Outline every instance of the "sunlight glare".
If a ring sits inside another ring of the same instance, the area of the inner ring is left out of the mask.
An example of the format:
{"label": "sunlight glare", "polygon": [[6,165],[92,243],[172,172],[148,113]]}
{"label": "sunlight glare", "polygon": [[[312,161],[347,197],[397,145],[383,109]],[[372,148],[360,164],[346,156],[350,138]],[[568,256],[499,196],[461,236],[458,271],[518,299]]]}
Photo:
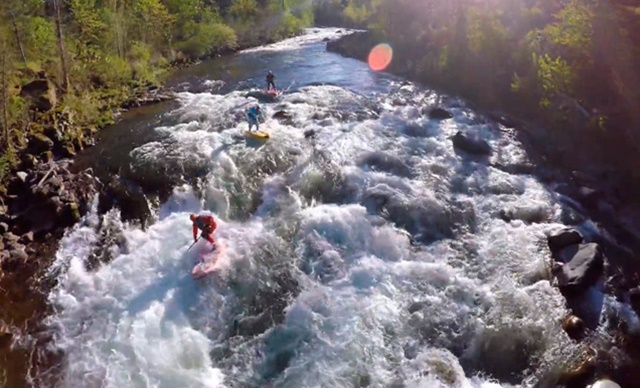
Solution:
{"label": "sunlight glare", "polygon": [[371,69],[375,71],[381,71],[387,68],[391,61],[393,56],[393,51],[390,45],[385,43],[380,43],[373,48],[370,52],[368,58],[368,63]]}

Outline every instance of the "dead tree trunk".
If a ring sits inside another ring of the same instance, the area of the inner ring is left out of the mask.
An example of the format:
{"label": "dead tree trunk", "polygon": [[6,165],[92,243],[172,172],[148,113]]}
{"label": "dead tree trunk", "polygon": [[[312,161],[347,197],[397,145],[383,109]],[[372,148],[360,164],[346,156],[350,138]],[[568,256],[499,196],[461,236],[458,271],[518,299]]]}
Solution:
{"label": "dead tree trunk", "polygon": [[15,19],[15,15],[12,10],[8,10],[11,17],[11,20],[16,40],[21,56],[25,66],[25,69],[28,69],[28,64],[24,49],[21,41],[19,32]]}
{"label": "dead tree trunk", "polygon": [[59,5],[60,0],[53,0],[54,4],[55,12],[55,20],[58,43],[58,46],[61,62],[63,80],[63,89],[65,92],[69,90],[69,80],[68,69],[65,54],[61,22],[60,3]]}

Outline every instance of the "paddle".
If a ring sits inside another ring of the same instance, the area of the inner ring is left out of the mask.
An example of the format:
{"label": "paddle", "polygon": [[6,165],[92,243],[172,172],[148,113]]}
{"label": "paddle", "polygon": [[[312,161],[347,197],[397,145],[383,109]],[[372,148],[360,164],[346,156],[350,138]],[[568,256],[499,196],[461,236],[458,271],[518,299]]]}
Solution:
{"label": "paddle", "polygon": [[198,237],[195,242],[191,244],[191,245],[186,252],[190,252],[189,251],[198,241],[200,237]]}

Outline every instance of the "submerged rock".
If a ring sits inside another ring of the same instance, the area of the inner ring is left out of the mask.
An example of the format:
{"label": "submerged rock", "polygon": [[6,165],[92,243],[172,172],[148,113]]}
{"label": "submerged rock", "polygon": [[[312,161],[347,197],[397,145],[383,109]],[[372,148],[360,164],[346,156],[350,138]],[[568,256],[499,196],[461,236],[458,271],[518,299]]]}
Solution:
{"label": "submerged rock", "polygon": [[396,175],[404,177],[409,177],[412,175],[411,168],[403,161],[399,158],[393,155],[381,151],[369,152],[359,161],[358,165],[361,167],[367,166],[374,170],[387,172]]}
{"label": "submerged rock", "polygon": [[448,119],[452,118],[453,116],[450,112],[442,108],[433,108],[428,111],[428,114],[429,118],[437,120],[441,120]]}

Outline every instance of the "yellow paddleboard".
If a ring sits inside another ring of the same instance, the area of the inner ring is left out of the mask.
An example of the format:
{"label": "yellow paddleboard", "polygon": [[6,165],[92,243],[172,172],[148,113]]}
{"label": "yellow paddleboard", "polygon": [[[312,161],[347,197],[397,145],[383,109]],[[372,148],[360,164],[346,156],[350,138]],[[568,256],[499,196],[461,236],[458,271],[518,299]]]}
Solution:
{"label": "yellow paddleboard", "polygon": [[246,131],[245,134],[255,139],[262,140],[266,140],[270,137],[268,133],[260,131],[256,132]]}

